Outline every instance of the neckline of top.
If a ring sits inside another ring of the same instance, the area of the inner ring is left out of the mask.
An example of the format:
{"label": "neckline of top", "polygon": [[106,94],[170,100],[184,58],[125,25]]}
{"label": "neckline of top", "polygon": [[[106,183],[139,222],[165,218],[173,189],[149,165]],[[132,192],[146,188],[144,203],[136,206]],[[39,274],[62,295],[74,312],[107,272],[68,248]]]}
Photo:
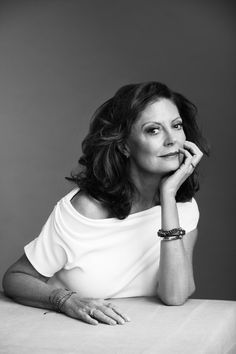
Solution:
{"label": "neckline of top", "polygon": [[77,211],[74,207],[71,202],[71,200],[76,193],[78,193],[79,189],[80,188],[76,188],[71,191],[63,198],[70,210],[75,216],[88,222],[99,223],[107,223],[122,222],[145,216],[151,215],[159,209],[160,211],[160,205],[157,205],[145,210],[130,214],[124,219],[119,219],[114,217],[102,219],[97,219],[89,218],[83,215]]}

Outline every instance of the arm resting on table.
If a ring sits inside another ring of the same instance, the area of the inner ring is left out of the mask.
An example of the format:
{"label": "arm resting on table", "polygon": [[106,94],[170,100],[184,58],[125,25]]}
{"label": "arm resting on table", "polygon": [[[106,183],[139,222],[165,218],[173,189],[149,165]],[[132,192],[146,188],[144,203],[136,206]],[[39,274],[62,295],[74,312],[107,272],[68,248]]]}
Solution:
{"label": "arm resting on table", "polygon": [[5,294],[10,297],[15,301],[19,303],[24,305],[36,307],[49,309],[53,309],[53,305],[49,302],[49,297],[51,293],[54,288],[46,283],[49,278],[42,275],[33,267],[27,258],[25,253],[21,258],[8,269],[3,278],[2,286]]}
{"label": "arm resting on table", "polygon": [[[169,241],[162,240],[161,243],[159,272],[159,281],[157,293],[161,300],[167,305],[182,305],[195,290],[195,286],[193,274],[192,258],[194,246],[196,242],[198,231],[195,229],[188,233],[181,239]],[[162,209],[162,228],[165,230],[169,230],[179,227],[179,219],[176,201],[172,194],[163,194],[161,199]]]}
{"label": "arm resting on table", "polygon": [[161,254],[159,274],[159,283],[157,293],[162,302],[168,305],[183,305],[189,297],[195,292],[195,285],[193,273],[192,260],[193,247],[197,237],[197,228],[187,234],[184,239],[172,241],[161,241]]}

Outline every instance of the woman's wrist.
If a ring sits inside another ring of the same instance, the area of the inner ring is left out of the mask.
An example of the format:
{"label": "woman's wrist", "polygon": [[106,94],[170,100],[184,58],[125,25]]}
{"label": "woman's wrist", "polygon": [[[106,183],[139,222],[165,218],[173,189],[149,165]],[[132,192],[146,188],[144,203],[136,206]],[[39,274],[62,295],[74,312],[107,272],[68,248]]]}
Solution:
{"label": "woman's wrist", "polygon": [[162,205],[165,202],[169,202],[174,201],[174,202],[176,201],[175,197],[176,199],[176,193],[170,190],[166,191],[168,190],[161,190],[160,195],[160,200]]}
{"label": "woman's wrist", "polygon": [[173,193],[169,193],[165,192],[167,193],[161,193],[161,207],[162,211],[161,224],[161,228],[164,230],[169,230],[174,229],[179,227],[179,221],[177,205],[176,201],[175,196]]}
{"label": "woman's wrist", "polygon": [[49,297],[49,301],[53,307],[55,311],[60,312],[62,312],[62,308],[64,304],[72,295],[76,293],[76,292],[61,288],[62,289],[55,289],[51,292]]}

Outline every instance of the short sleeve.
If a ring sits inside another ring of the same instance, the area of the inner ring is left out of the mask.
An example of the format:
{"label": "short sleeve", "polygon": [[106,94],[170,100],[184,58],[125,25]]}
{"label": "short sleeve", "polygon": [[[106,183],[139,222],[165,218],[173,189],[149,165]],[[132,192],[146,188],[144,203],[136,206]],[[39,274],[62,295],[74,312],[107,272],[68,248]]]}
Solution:
{"label": "short sleeve", "polygon": [[58,231],[56,217],[56,211],[57,205],[54,209],[50,215],[47,221],[43,227],[38,237],[36,238],[24,247],[25,254],[30,262],[37,271],[41,274],[47,277],[51,277],[58,271],[63,268],[67,261],[67,256],[65,250],[63,246],[63,240]]}
{"label": "short sleeve", "polygon": [[198,224],[200,215],[198,206],[196,201],[193,197],[190,202],[180,203],[179,210],[179,217],[180,225],[184,230],[185,228],[186,233],[196,229]]}

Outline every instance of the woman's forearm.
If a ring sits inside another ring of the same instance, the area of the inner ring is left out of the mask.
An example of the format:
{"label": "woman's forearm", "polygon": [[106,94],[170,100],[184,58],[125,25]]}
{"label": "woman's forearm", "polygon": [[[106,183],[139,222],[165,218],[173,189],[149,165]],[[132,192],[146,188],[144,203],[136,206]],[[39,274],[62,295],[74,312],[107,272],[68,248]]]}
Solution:
{"label": "woman's forearm", "polygon": [[[178,239],[180,240],[168,241],[161,240],[159,272],[159,281],[157,293],[163,302],[169,305],[180,305],[184,303],[194,290],[194,284],[192,266],[184,246],[183,239]],[[179,227],[179,220],[177,207],[175,198],[170,195],[164,195],[161,200],[162,210],[162,227],[164,230],[168,230]]]}
{"label": "woman's forearm", "polygon": [[191,286],[192,282],[190,278],[190,273],[189,269],[191,266],[187,257],[182,240],[177,240],[173,241],[161,241],[161,252],[159,270],[159,279],[158,288],[157,292],[161,300],[168,305],[180,305],[184,303],[194,290]]}
{"label": "woman's forearm", "polygon": [[15,301],[19,303],[24,305],[42,308],[49,309],[54,309],[53,305],[49,302],[49,297],[54,288],[53,288],[45,282],[30,275],[24,273],[18,272],[7,272],[3,279],[3,288],[6,295],[10,297]]}

